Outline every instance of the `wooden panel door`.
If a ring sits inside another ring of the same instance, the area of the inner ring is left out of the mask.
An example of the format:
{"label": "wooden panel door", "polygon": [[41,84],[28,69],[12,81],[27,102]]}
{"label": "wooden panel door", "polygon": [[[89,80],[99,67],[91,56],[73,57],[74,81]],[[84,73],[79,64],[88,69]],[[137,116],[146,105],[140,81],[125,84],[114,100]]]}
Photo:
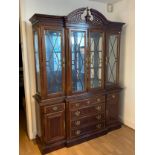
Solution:
{"label": "wooden panel door", "polygon": [[115,94],[111,94],[107,95],[107,101],[106,116],[106,124],[109,125],[113,124],[118,122],[118,110],[119,106],[118,108],[119,98],[119,94],[117,93],[113,93]]}
{"label": "wooden panel door", "polygon": [[59,140],[63,140],[65,137],[65,115],[64,111],[59,112],[46,114],[44,116],[45,133],[44,131],[45,134],[44,137],[45,143],[50,143],[54,142],[52,143],[59,141]]}

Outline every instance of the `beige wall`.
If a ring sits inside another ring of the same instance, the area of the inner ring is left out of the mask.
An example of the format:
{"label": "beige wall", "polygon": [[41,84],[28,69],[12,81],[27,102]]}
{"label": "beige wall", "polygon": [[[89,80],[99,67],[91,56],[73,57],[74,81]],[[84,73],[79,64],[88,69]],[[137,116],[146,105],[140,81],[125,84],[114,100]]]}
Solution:
{"label": "beige wall", "polygon": [[115,10],[118,10],[116,14],[116,20],[123,22],[127,23],[126,24],[124,28],[122,33],[121,46],[121,53],[120,72],[120,81],[121,85],[124,89],[123,93],[122,94],[121,104],[120,111],[120,117],[125,124],[133,128],[135,128],[135,67],[135,35],[135,20],[134,15],[135,17],[135,11],[134,0],[123,0],[121,1],[115,5]]}
{"label": "beige wall", "polygon": [[[127,24],[126,28],[123,33],[123,37],[122,42],[123,43],[122,50],[122,58],[126,59],[121,62],[124,67],[121,67],[121,72],[123,73],[121,77],[121,82],[124,87],[125,85],[125,96],[123,100],[125,105],[122,105],[121,110],[120,116],[125,123],[133,128],[134,120],[134,116],[135,115],[131,115],[131,111],[134,114],[134,82],[133,84],[134,78],[134,33],[132,29],[132,23],[134,27],[133,21],[131,18],[132,14],[130,12],[132,5],[129,6],[127,0],[123,0],[123,2],[119,2],[114,9],[114,13],[106,13],[106,5],[102,3],[89,1],[90,0],[80,0],[76,1],[70,0],[45,0],[47,1],[41,0],[20,0],[21,18],[21,29],[23,33],[22,38],[23,49],[24,63],[24,68],[26,96],[27,100],[26,99],[27,110],[28,134],[31,139],[35,137],[36,131],[34,100],[32,96],[33,96],[35,92],[34,65],[34,58],[32,42],[32,28],[30,22],[28,21],[31,16],[35,13],[49,14],[54,15],[66,15],[75,9],[82,7],[88,7],[96,9],[103,13],[109,20],[120,21],[126,22]],[[125,10],[124,8],[125,5]],[[132,32],[132,37],[131,35]]]}

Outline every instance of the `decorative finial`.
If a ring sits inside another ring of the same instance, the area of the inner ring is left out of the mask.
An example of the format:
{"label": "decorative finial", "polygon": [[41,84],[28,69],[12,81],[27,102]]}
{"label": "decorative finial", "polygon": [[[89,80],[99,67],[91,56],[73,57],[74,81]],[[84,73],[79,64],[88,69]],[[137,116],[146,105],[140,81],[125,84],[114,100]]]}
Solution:
{"label": "decorative finial", "polygon": [[86,10],[87,14],[86,13],[85,20],[86,22],[90,21],[91,16],[90,15],[90,10],[87,6]]}

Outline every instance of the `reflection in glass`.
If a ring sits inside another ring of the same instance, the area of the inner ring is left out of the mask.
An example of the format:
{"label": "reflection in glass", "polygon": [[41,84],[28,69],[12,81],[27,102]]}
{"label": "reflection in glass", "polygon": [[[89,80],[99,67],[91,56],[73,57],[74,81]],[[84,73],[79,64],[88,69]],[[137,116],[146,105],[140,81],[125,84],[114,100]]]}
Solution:
{"label": "reflection in glass", "polygon": [[103,74],[102,72],[103,68],[102,70],[103,54],[103,33],[97,32],[91,32],[90,35],[90,78],[91,88],[94,88],[101,87],[102,74]]}
{"label": "reflection in glass", "polygon": [[36,91],[39,92],[40,92],[40,71],[39,60],[39,56],[38,41],[38,34],[35,30],[34,32],[34,46],[35,58],[35,62],[36,76]]}
{"label": "reflection in glass", "polygon": [[107,54],[107,75],[106,73],[107,77],[107,80],[108,84],[112,83],[116,83],[116,75],[117,59],[117,49],[118,39],[117,35],[110,35],[109,39],[109,43],[108,47],[109,45],[109,50]]}
{"label": "reflection in glass", "polygon": [[46,30],[45,33],[45,41],[46,59],[46,63],[47,85],[48,93],[51,93],[62,92],[62,55],[61,38],[61,32],[57,31]]}
{"label": "reflection in glass", "polygon": [[85,46],[85,32],[72,31],[71,34],[71,45],[72,61],[72,90],[75,91],[83,91],[85,89],[84,82],[84,74],[85,66],[84,68]]}

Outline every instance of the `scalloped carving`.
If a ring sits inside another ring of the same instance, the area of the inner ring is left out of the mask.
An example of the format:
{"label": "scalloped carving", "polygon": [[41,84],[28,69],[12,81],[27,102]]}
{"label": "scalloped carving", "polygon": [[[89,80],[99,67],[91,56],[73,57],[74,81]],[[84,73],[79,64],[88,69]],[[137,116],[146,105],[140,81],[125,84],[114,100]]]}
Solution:
{"label": "scalloped carving", "polygon": [[84,8],[85,7],[77,9],[70,13],[67,17],[67,22],[71,24],[88,23],[86,24],[95,25],[105,25],[109,23],[109,22],[105,17],[105,16],[98,11],[94,9],[90,8],[92,9]]}

